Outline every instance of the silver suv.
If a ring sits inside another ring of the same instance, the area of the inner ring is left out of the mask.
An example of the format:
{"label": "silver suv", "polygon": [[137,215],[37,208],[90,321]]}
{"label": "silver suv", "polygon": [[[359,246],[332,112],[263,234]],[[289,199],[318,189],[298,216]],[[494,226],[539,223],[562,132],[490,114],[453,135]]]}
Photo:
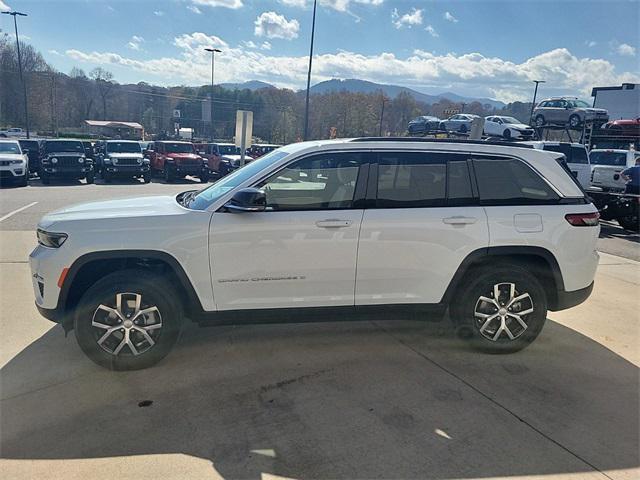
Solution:
{"label": "silver suv", "polygon": [[592,121],[595,123],[606,123],[609,118],[608,111],[604,109],[593,108],[586,102],[573,97],[557,97],[543,100],[536,107],[533,112],[532,118],[536,127],[541,127],[548,124],[561,125],[566,125],[572,128],[577,128],[586,121]]}

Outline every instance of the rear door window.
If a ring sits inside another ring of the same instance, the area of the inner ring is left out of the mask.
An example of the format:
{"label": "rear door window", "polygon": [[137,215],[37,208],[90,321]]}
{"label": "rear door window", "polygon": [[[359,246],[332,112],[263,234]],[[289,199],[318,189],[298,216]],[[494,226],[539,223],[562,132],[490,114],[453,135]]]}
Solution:
{"label": "rear door window", "polygon": [[555,203],[559,202],[559,197],[547,183],[530,167],[518,159],[485,157],[483,158],[474,158],[473,163],[479,191],[481,205],[519,205]]}
{"label": "rear door window", "polygon": [[572,155],[571,163],[582,164],[588,164],[589,161],[585,147],[571,147]]}

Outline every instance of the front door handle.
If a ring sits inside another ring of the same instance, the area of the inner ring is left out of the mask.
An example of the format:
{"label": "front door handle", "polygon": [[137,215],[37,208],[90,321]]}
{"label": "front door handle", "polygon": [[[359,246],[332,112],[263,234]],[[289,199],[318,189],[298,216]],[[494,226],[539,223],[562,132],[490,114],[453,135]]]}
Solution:
{"label": "front door handle", "polygon": [[350,226],[352,224],[352,220],[330,219],[325,220],[317,221],[316,226],[323,228],[342,228]]}
{"label": "front door handle", "polygon": [[459,225],[472,224],[476,223],[478,219],[474,217],[454,216],[452,217],[448,217],[443,219],[444,224]]}

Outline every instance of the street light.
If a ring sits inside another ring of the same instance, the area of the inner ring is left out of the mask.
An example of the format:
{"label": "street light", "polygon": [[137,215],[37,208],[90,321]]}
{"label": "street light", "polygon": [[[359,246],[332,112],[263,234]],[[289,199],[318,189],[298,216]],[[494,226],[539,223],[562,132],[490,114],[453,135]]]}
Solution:
{"label": "street light", "polygon": [[206,51],[211,52],[211,104],[210,108],[211,126],[211,141],[213,142],[215,137],[214,118],[213,112],[214,110],[213,106],[214,84],[214,73],[215,57],[215,53],[221,53],[222,51],[216,48],[205,48]]}
{"label": "street light", "polygon": [[546,83],[546,81],[540,80],[532,80],[535,84],[534,94],[530,113],[530,122],[532,121],[533,111],[534,111],[537,94],[538,89],[538,85],[541,83]]}
{"label": "street light", "polygon": [[308,140],[309,107],[310,86],[312,66],[312,62],[314,42],[316,12],[317,0],[314,0],[313,10],[312,25],[310,48],[308,71],[307,85],[306,94],[305,115],[303,140]]}
{"label": "street light", "polygon": [[26,131],[27,139],[29,139],[30,135],[28,113],[27,95],[26,84],[23,77],[23,73],[21,60],[21,56],[17,24],[16,16],[27,16],[27,14],[15,11],[4,11],[3,14],[13,15],[14,21],[14,25],[16,38],[17,52],[19,66],[19,70],[20,80],[22,84],[23,88],[24,101],[25,117]]}

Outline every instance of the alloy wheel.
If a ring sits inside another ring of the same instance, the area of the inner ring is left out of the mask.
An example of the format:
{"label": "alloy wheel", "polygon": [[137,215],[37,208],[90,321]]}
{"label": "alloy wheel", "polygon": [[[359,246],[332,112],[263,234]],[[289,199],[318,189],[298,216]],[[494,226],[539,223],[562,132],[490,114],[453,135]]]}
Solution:
{"label": "alloy wheel", "polygon": [[526,292],[518,292],[514,283],[500,283],[494,285],[488,296],[480,296],[476,303],[474,311],[475,322],[481,335],[491,341],[498,341],[505,337],[510,340],[514,340],[523,334],[528,328],[527,317],[534,312],[534,305],[530,294]]}
{"label": "alloy wheel", "polygon": [[143,302],[142,295],[135,293],[117,293],[115,297],[115,306],[100,304],[94,312],[91,324],[93,328],[94,338],[99,347],[108,353],[116,356],[121,355],[137,356],[148,351],[156,344],[162,328],[162,319],[159,309],[154,305],[148,305]]}

